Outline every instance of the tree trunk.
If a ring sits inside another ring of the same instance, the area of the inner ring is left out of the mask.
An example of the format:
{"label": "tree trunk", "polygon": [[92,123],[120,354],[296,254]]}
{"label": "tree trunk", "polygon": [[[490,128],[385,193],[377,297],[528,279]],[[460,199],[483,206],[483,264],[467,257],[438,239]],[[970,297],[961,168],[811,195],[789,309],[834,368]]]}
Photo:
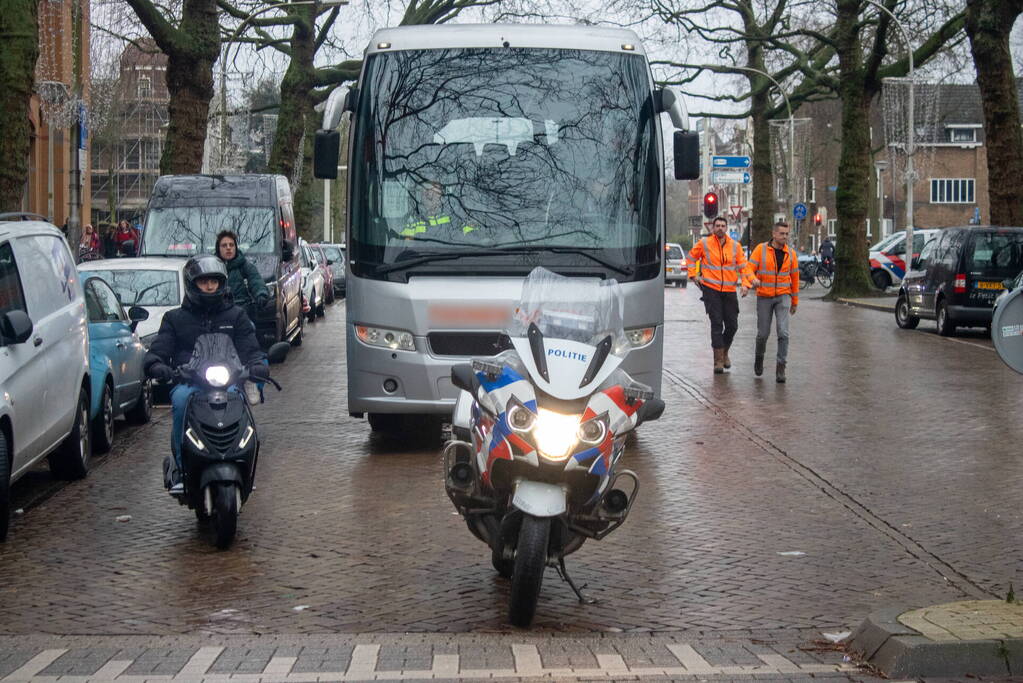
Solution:
{"label": "tree trunk", "polygon": [[169,125],[160,164],[161,174],[194,174],[201,173],[210,102],[214,94],[212,68],[215,60],[196,58],[192,54],[168,53],[168,63],[166,77],[170,99],[168,107]]}
{"label": "tree trunk", "polygon": [[16,211],[21,209],[21,202],[28,177],[31,136],[29,113],[37,58],[39,54],[38,33],[38,0],[5,0],[3,9],[0,13],[0,91],[3,95],[0,99],[0,211]]}
{"label": "tree trunk", "polygon": [[[309,174],[309,169],[302,169],[304,159],[303,138],[310,118],[314,117],[313,88],[315,84],[314,58],[316,50],[315,39],[315,6],[294,7],[293,13],[301,19],[294,24],[290,45],[291,51],[291,60],[281,84],[281,104],[276,132],[268,166],[271,172],[285,175],[294,186],[301,182],[301,176]],[[296,214],[296,224],[302,225]]]}
{"label": "tree trunk", "polygon": [[1023,226],[1023,188],[1018,181],[1023,175],[1023,134],[1021,130],[1018,97],[1009,45],[1009,36],[1016,19],[1023,10],[1023,2],[998,0],[967,0],[965,27],[975,64],[985,120],[985,143],[987,150],[988,187],[990,206],[990,221],[991,225],[1012,226]]}
{"label": "tree trunk", "polygon": [[771,239],[773,218],[776,209],[774,195],[774,182],[769,120],[766,113],[769,106],[766,91],[761,94],[754,95],[752,99],[751,113],[753,125],[753,143],[754,147],[752,163],[753,183],[751,217],[752,225],[751,248],[757,244]]}
{"label": "tree trunk", "polygon": [[[323,241],[323,181],[316,180],[311,172],[313,159],[313,143],[315,132],[320,126],[314,115],[306,116],[306,129],[302,144],[302,166],[304,170],[292,183],[294,194],[294,211],[296,224],[302,237],[314,243]],[[343,183],[333,182],[332,196],[345,191]]]}
{"label": "tree trunk", "polygon": [[826,298],[851,297],[869,295],[874,291],[869,278],[867,257],[866,220],[868,209],[870,165],[870,123],[869,118],[871,95],[866,86],[858,24],[860,0],[839,0],[837,21],[842,107],[842,144],[838,175],[838,189],[836,194],[837,224],[836,270],[834,285]]}

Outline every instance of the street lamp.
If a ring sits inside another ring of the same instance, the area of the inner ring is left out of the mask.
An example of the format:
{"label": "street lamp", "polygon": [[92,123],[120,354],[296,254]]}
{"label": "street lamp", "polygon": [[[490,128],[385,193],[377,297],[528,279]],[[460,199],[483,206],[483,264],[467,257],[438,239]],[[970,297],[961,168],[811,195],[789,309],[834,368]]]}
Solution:
{"label": "street lamp", "polygon": [[914,65],[914,57],[909,35],[904,27],[891,10],[874,0],[864,0],[887,14],[901,33],[907,51],[909,71],[909,85],[907,115],[907,132],[906,153],[907,157],[906,176],[906,236],[905,240],[906,250],[906,275],[911,268],[913,257],[913,248],[914,216],[913,218],[915,171],[914,167],[915,139],[914,89],[915,84],[913,79]]}
{"label": "street lamp", "polygon": [[222,171],[226,163],[227,115],[226,79],[228,57],[231,46],[251,20],[265,12],[277,9],[285,9],[292,6],[316,5],[322,7],[335,7],[349,4],[349,0],[296,0],[292,2],[270,5],[256,10],[248,14],[235,29],[224,44],[224,53],[222,57],[220,73],[221,97],[221,130],[220,153],[220,166]]}
{"label": "street lamp", "polygon": [[787,182],[788,190],[788,205],[786,213],[791,210],[794,200],[793,190],[794,182],[794,121],[789,100],[784,90],[779,82],[769,74],[761,70],[750,67],[735,66],[737,67],[730,67],[738,70],[751,72],[764,76],[772,82],[784,100],[788,114],[789,128],[789,182]]}
{"label": "street lamp", "polygon": [[887,160],[879,159],[874,161],[874,165],[877,175],[878,199],[878,239],[882,239],[888,235],[885,234],[884,211],[883,174],[889,164]]}

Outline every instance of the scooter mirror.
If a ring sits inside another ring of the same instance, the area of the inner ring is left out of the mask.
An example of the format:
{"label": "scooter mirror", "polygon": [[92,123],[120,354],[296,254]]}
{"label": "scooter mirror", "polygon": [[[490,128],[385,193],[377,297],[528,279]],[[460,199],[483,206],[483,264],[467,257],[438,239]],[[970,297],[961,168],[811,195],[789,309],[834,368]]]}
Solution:
{"label": "scooter mirror", "polygon": [[451,369],[451,379],[453,384],[457,387],[474,395],[475,393],[475,385],[476,379],[471,364],[465,363],[453,365]]}
{"label": "scooter mirror", "polygon": [[268,358],[270,363],[275,364],[282,363],[286,358],[290,350],[291,346],[288,342],[278,342],[271,346],[268,352]]}
{"label": "scooter mirror", "polygon": [[646,400],[637,412],[637,427],[641,424],[648,421],[654,421],[660,418],[665,408],[665,404],[663,400],[656,398]]}

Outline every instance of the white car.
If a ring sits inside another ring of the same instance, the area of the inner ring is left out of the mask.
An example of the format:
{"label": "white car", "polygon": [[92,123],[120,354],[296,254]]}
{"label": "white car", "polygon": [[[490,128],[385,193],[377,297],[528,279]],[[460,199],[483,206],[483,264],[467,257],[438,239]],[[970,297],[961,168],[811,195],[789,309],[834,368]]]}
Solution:
{"label": "white car", "polygon": [[185,291],[184,268],[187,259],[168,257],[148,257],[98,260],[79,264],[80,272],[95,273],[111,286],[121,303],[126,309],[136,305],[148,310],[149,318],[139,323],[136,331],[147,350],[159,331],[163,315],[168,311],[181,305]]}
{"label": "white car", "polygon": [[[883,291],[889,287],[900,285],[906,272],[905,249],[905,232],[901,231],[892,234],[869,248],[869,264],[872,280],[875,286]],[[914,229],[914,236],[913,258],[918,257],[926,243],[941,231],[935,229]]]}
{"label": "white car", "polygon": [[665,243],[665,280],[666,284],[674,284],[674,286],[686,287],[688,282],[688,277],[687,262],[685,252],[679,243]]}
{"label": "white car", "polygon": [[90,378],[88,321],[83,290],[70,250],[60,230],[43,220],[7,221],[0,215],[0,541],[5,540],[9,522],[10,486],[45,456],[55,477],[74,479],[86,476],[92,451],[90,435]]}
{"label": "white car", "polygon": [[314,322],[317,317],[323,317],[325,313],[324,302],[325,284],[321,269],[309,245],[305,240],[299,238],[299,260],[302,278],[302,290],[304,302],[303,311],[307,316],[308,322]]}

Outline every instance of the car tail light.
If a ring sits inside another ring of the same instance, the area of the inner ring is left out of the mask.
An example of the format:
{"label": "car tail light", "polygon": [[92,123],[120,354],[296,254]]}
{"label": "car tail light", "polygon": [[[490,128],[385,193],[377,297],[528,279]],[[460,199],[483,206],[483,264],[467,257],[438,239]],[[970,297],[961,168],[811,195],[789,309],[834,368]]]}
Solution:
{"label": "car tail light", "polygon": [[966,278],[965,274],[957,274],[954,281],[954,293],[966,293]]}

